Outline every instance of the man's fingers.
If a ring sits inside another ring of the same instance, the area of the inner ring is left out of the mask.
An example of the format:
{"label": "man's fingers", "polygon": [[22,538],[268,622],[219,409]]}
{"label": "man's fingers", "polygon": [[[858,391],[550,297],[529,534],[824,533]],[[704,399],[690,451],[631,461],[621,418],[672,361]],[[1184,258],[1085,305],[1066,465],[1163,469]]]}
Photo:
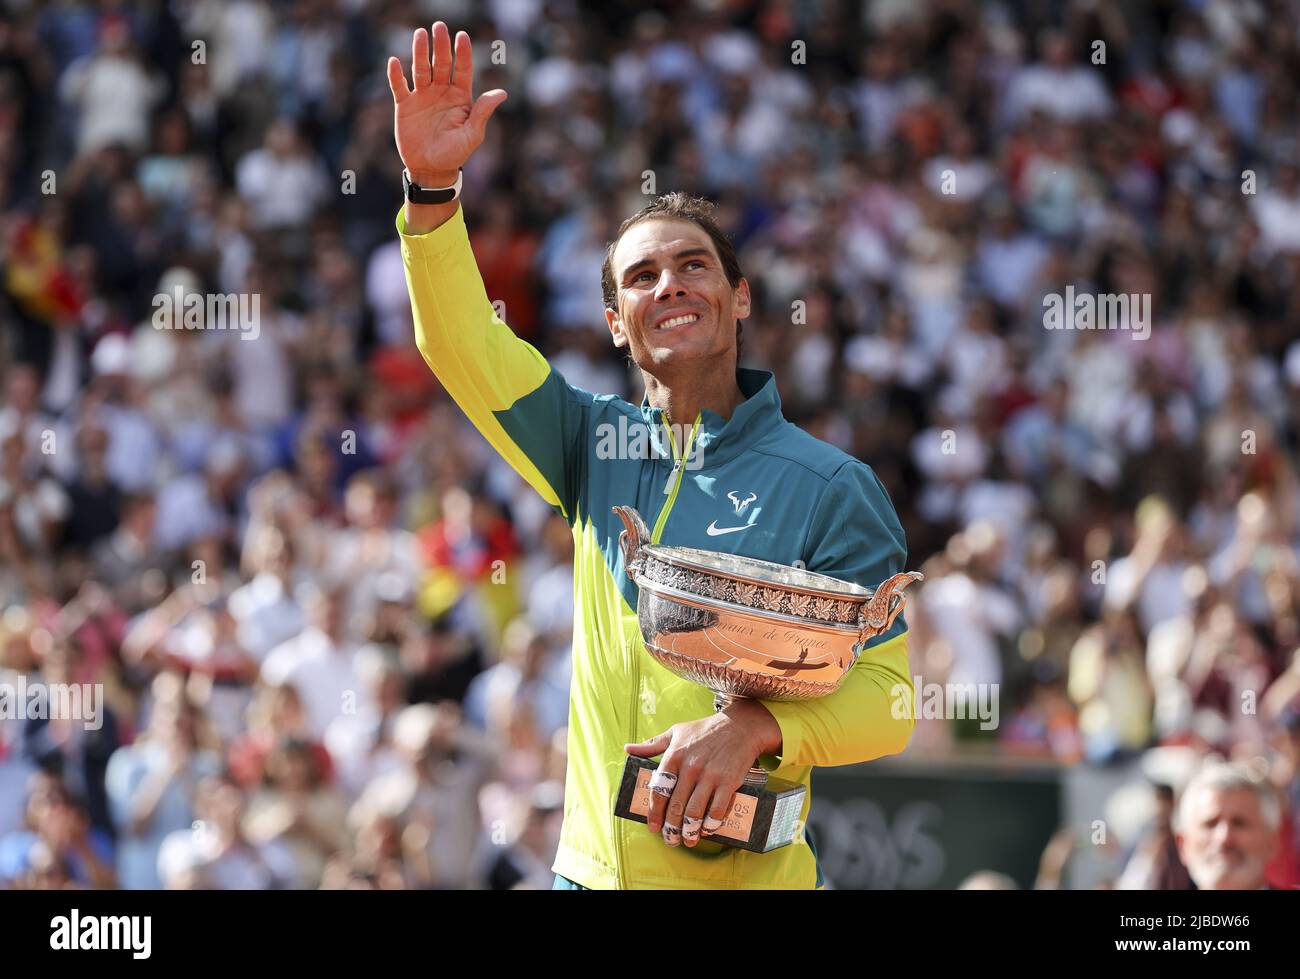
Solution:
{"label": "man's fingers", "polygon": [[[657,770],[652,774],[649,785],[651,789],[650,806],[647,816],[647,825],[651,832],[658,832],[663,827],[667,842],[667,818],[672,806],[672,798],[679,799],[678,817],[672,824],[676,830],[680,830],[680,812],[684,807],[694,782],[694,776],[689,772],[682,771],[680,756],[666,745]],[[672,729],[659,737],[669,737]]]}
{"label": "man's fingers", "polygon": [[451,39],[448,27],[443,21],[433,23],[433,36],[432,83],[438,85],[445,85],[449,83],[453,67]]}
{"label": "man's fingers", "polygon": [[[643,742],[625,744],[625,749],[628,753],[642,757],[652,757],[660,754],[667,750],[671,743],[672,731],[671,729]],[[675,772],[675,766],[665,768],[661,761],[660,771]]]}
{"label": "man's fingers", "polygon": [[709,782],[700,782],[695,787],[685,807],[681,823],[682,841],[689,847],[694,847],[700,838],[704,818],[708,810],[710,801],[715,794],[715,785]]}
{"label": "man's fingers", "polygon": [[672,770],[673,760],[666,755],[661,761],[658,769],[652,774],[649,785],[650,789],[650,805],[647,815],[647,824],[651,832],[658,832],[668,802],[678,783],[678,775]]}
{"label": "man's fingers", "polygon": [[432,71],[430,65],[429,38],[427,33],[422,27],[413,32],[412,47],[412,68],[413,90],[418,91],[431,85]]}
{"label": "man's fingers", "polygon": [[719,790],[714,792],[703,822],[702,834],[706,836],[711,834],[721,827],[731,809],[735,795],[735,790]]}
{"label": "man's fingers", "polygon": [[455,40],[455,61],[451,80],[453,85],[459,88],[472,98],[473,57],[471,40],[465,31],[458,31]]}
{"label": "man's fingers", "polygon": [[[662,833],[665,843],[670,846],[678,846],[681,842],[681,834],[685,811],[700,780],[701,768],[689,761],[684,762],[680,757],[670,751],[665,754],[662,764],[676,773],[677,781],[671,796],[657,807],[652,804],[652,813],[662,811]],[[653,821],[650,825],[652,832],[657,828]]]}
{"label": "man's fingers", "polygon": [[400,102],[411,94],[404,75],[400,61],[395,57],[390,57],[387,66],[387,75],[389,83],[395,102]]}
{"label": "man's fingers", "polygon": [[662,835],[665,843],[669,846],[679,846],[682,840],[682,828],[686,806],[687,794],[693,791],[693,786],[683,786],[680,782],[678,788],[674,790],[673,795],[668,801],[664,814],[663,821]]}
{"label": "man's fingers", "polygon": [[481,95],[475,102],[471,110],[468,123],[481,141],[483,137],[486,125],[498,106],[506,100],[507,94],[504,90],[494,89]]}

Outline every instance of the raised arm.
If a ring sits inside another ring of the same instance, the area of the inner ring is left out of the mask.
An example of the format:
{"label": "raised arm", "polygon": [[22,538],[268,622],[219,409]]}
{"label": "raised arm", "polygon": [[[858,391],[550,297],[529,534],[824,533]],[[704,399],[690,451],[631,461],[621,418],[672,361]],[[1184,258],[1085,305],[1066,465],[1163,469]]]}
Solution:
{"label": "raised arm", "polygon": [[[490,443],[545,500],[572,521],[576,510],[582,444],[593,397],[568,385],[534,347],[515,336],[490,303],[472,251],[459,199],[445,205],[418,205],[407,202],[397,224],[419,351],[447,391]],[[463,31],[457,34],[453,67],[451,39],[444,23],[433,26],[432,63],[427,31],[416,30],[413,40],[413,88],[409,87],[396,57],[388,62],[388,76],[394,98],[396,145],[412,181],[425,188],[454,186],[458,172],[483,140],[485,124],[507,95],[498,88],[473,99],[471,39]]]}

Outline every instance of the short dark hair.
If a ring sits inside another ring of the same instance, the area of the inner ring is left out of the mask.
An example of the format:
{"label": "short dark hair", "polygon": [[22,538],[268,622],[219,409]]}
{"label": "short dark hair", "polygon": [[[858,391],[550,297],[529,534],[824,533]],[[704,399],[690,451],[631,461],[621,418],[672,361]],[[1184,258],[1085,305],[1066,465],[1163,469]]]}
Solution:
{"label": "short dark hair", "polygon": [[[705,198],[696,197],[680,191],[674,191],[660,196],[621,223],[613,240],[608,243],[602,267],[601,279],[604,305],[608,308],[616,308],[617,288],[613,266],[613,256],[618,243],[629,229],[642,222],[654,219],[674,219],[693,223],[710,237],[729,283],[733,289],[738,285],[743,275],[734,245],[714,219],[714,204]],[[737,349],[738,359],[740,354],[742,325],[739,318],[736,323]]]}

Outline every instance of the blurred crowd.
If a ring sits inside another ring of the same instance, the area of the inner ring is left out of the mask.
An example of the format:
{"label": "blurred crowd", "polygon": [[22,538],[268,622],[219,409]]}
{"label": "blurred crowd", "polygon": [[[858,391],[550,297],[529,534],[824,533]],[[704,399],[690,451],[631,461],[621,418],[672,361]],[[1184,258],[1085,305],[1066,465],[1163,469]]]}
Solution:
{"label": "blurred crowd", "polygon": [[[243,887],[546,887],[563,805],[572,572],[570,531],[468,426],[416,352],[394,219],[402,197],[384,59],[409,56],[412,29],[440,17],[475,39],[476,88],[510,92],[464,174],[464,210],[489,297],[575,386],[640,400],[639,378],[613,350],[601,315],[600,260],[619,222],[658,192],[686,190],[714,198],[756,297],[744,330],[744,362],[776,369],[786,416],[872,465],[891,494],[925,583],[909,595],[913,671],[928,682],[999,685],[1002,721],[996,729],[922,719],[908,754],[971,749],[1105,766],[1141,761],[1152,820],[1204,757],[1249,761],[1283,802],[1274,882],[1300,884],[1300,480],[1300,5],[1292,0],[910,0],[629,3],[562,0],[178,0],[33,3],[0,14],[0,678],[104,684],[104,724],[0,720],[0,886]],[[1075,292],[1151,296],[1151,331],[1045,329],[1044,298]],[[258,295],[259,331],[156,329],[156,295]]]}

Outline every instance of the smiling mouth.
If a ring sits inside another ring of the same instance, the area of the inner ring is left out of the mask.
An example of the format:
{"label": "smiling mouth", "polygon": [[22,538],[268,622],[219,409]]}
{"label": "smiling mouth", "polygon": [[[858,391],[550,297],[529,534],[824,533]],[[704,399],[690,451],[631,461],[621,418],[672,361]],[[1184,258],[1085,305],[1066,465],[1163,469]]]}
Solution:
{"label": "smiling mouth", "polygon": [[698,314],[683,314],[683,315],[671,318],[655,326],[655,331],[667,330],[691,324],[700,318]]}

